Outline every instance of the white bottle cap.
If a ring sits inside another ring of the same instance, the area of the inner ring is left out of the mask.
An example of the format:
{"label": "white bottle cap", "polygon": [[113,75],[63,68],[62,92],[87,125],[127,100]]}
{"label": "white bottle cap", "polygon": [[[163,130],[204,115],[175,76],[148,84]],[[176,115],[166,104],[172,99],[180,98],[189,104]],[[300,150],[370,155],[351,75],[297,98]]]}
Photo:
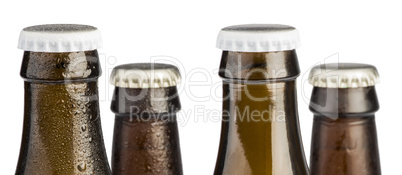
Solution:
{"label": "white bottle cap", "polygon": [[377,83],[379,83],[379,75],[376,68],[374,66],[366,64],[348,63],[332,63],[330,64],[324,64],[313,67],[310,72],[309,79],[309,83],[316,87],[331,88],[355,88],[373,86]]}
{"label": "white bottle cap", "polygon": [[298,31],[294,27],[285,25],[273,24],[250,24],[246,25],[238,25],[226,27],[222,29],[219,33],[217,40],[216,47],[226,51],[251,52],[268,52],[279,51],[292,50],[300,47],[300,39]]}
{"label": "white bottle cap", "polygon": [[45,25],[41,25],[33,26],[25,28],[21,31],[18,46],[18,48],[26,51],[41,52],[68,52],[83,51],[94,50],[102,47],[102,41],[100,31],[96,28],[92,26],[87,25],[67,24],[47,24]]}
{"label": "white bottle cap", "polygon": [[172,65],[167,64],[153,63],[135,63],[133,64],[128,64],[120,65],[114,68],[110,76],[110,83],[115,86],[125,88],[158,88],[175,86],[180,83],[181,79],[180,73],[177,67]]}

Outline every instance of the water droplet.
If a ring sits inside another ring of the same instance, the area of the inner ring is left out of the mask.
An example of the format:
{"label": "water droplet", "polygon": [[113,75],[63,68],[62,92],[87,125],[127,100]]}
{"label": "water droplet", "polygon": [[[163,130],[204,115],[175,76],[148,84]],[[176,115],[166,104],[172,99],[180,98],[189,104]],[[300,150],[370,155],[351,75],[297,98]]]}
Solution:
{"label": "water droplet", "polygon": [[86,125],[82,125],[81,129],[83,130],[81,131],[86,131]]}
{"label": "water droplet", "polygon": [[91,144],[92,140],[92,137],[89,137],[89,141]]}
{"label": "water droplet", "polygon": [[80,163],[77,167],[77,168],[80,172],[84,172],[86,169],[86,164],[84,163]]}

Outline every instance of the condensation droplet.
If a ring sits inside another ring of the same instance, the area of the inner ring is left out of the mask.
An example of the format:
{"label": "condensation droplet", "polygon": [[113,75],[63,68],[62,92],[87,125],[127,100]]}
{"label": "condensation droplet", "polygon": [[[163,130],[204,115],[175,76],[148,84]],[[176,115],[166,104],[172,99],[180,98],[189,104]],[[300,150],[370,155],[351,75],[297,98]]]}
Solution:
{"label": "condensation droplet", "polygon": [[86,164],[84,163],[80,163],[77,167],[77,168],[80,172],[84,172],[86,169]]}
{"label": "condensation droplet", "polygon": [[83,130],[81,131],[86,131],[86,125],[82,125],[81,129]]}

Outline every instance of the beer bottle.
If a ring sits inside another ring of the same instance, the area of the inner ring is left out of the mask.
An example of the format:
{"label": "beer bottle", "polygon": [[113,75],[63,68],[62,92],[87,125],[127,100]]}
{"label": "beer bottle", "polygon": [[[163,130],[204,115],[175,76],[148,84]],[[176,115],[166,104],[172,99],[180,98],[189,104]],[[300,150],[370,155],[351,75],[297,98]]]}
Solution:
{"label": "beer bottle", "polygon": [[182,168],[178,128],[176,118],[176,114],[181,108],[177,89],[176,85],[180,82],[180,74],[178,68],[172,65],[153,63],[138,63],[136,64],[126,64],[115,67],[111,73],[110,82],[115,88],[111,105],[111,109],[115,114],[115,120],[112,157],[112,173],[115,175],[129,175],[133,174],[144,175],[182,175]]}
{"label": "beer bottle", "polygon": [[106,175],[111,173],[105,150],[101,127],[101,122],[99,112],[97,79],[102,74],[97,50],[101,45],[100,33],[95,27],[84,25],[58,24],[56,25],[41,25],[24,28],[21,32],[19,42],[19,48],[25,50],[20,74],[24,80],[25,96],[24,118],[22,139],[20,153],[16,174],[99,174]]}
{"label": "beer bottle", "polygon": [[223,81],[223,118],[219,151],[214,175],[304,175],[309,173],[304,154],[299,127],[296,93],[296,79],[300,72],[295,49],[300,45],[298,33],[294,27],[283,25],[240,25],[223,28],[218,35],[217,47],[223,50],[219,74]]}
{"label": "beer bottle", "polygon": [[314,114],[310,160],[311,174],[316,175],[355,175],[359,174],[370,175],[379,175],[381,174],[374,113],[379,109],[379,105],[374,85],[378,82],[379,76],[375,67],[367,64],[339,63],[318,65],[311,70],[309,78],[309,82],[314,86],[310,103],[310,109]]}

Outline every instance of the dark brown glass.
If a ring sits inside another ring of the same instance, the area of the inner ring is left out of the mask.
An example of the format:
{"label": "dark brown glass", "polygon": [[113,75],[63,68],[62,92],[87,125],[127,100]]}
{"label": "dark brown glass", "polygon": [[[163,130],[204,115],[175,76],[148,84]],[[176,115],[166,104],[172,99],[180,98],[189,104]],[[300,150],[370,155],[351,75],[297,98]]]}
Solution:
{"label": "dark brown glass", "polygon": [[298,120],[296,83],[295,81],[300,72],[295,50],[290,51],[253,53],[224,51],[222,57],[220,69],[220,75],[223,79],[223,117],[219,150],[215,171],[214,175],[268,175],[287,174],[302,175],[309,174],[307,165],[304,154]]}
{"label": "dark brown glass", "polygon": [[55,53],[33,52],[25,51],[21,69],[21,75],[24,79],[25,83],[25,99],[23,133],[19,159],[17,167],[16,174],[111,174],[104,145],[99,112],[97,80],[101,73],[97,51]]}
{"label": "dark brown glass", "polygon": [[379,108],[376,92],[374,86],[370,87],[354,88],[328,88],[314,87],[311,99],[310,109],[314,114],[311,149],[310,166],[312,175],[355,175],[359,174],[370,175],[380,175],[381,173],[375,119],[374,114]]}
{"label": "dark brown glass", "polygon": [[116,87],[114,93],[111,108],[115,115],[115,121],[113,145],[112,158],[112,173],[115,175],[130,175],[134,174],[143,175],[183,175],[180,149],[178,128],[176,118],[176,114],[181,108],[179,99],[176,87],[156,88],[124,88]]}

